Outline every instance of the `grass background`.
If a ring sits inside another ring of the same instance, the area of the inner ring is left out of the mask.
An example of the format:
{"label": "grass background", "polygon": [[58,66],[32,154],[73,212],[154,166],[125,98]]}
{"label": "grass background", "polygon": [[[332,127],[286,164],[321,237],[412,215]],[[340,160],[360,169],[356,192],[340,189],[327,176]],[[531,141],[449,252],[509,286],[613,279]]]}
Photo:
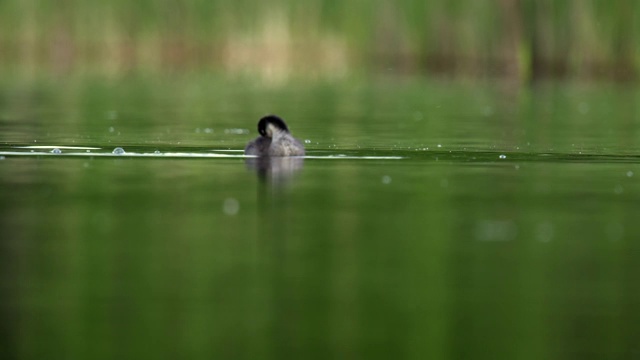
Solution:
{"label": "grass background", "polygon": [[178,1],[124,1],[66,0],[53,3],[41,0],[0,0],[0,64],[3,72],[23,76],[88,73],[119,77],[140,73],[158,74],[197,72],[223,73],[230,76],[253,76],[273,83],[296,77],[307,79],[321,78],[326,79],[385,74],[415,74],[476,79],[502,77],[524,82],[544,78],[636,80],[640,64],[637,44],[640,39],[637,21],[640,3],[630,0],[502,0],[477,2],[458,0],[419,1],[415,0],[312,0],[301,2],[290,0],[249,1],[194,0]]}

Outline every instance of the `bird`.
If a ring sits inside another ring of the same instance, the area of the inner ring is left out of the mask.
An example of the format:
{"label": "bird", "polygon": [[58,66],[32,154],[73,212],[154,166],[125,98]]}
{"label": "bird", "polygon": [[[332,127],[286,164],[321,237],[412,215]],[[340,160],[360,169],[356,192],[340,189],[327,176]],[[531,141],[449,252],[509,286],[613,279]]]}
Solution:
{"label": "bird", "polygon": [[260,119],[257,126],[260,136],[249,142],[246,146],[244,151],[245,155],[277,157],[294,156],[305,156],[305,151],[304,147],[300,141],[292,136],[284,120],[278,116],[274,115],[267,115]]}

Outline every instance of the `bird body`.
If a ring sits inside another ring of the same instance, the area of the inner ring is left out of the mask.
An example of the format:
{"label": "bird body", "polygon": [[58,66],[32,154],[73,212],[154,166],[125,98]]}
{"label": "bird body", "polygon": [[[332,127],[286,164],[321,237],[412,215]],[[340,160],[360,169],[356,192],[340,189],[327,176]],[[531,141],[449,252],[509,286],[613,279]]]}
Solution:
{"label": "bird body", "polygon": [[268,115],[259,120],[258,127],[259,137],[248,143],[245,149],[245,155],[281,157],[290,156],[305,156],[305,151],[304,147],[300,141],[292,136],[285,122],[280,117],[273,115]]}

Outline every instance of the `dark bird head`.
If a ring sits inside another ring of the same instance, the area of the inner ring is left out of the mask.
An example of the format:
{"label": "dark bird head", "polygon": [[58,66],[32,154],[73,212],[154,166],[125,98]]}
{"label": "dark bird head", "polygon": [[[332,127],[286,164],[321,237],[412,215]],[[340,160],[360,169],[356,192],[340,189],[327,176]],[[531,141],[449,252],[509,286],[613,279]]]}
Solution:
{"label": "dark bird head", "polygon": [[262,118],[261,118],[258,124],[258,131],[262,136],[271,137],[272,135],[268,130],[269,125],[271,125],[277,129],[288,133],[289,129],[283,119],[275,115],[268,115]]}

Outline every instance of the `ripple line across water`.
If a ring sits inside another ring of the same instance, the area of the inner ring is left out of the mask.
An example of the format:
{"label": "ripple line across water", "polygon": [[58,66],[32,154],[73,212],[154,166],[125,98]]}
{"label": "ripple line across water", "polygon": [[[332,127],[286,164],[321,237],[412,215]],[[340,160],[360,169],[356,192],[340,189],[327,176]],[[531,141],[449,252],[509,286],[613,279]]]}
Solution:
{"label": "ripple line across water", "polygon": [[[23,151],[0,151],[0,156],[30,157],[37,156],[64,157],[100,157],[123,158],[256,158],[256,156],[252,156],[241,154],[224,154],[214,152],[206,153],[180,152],[141,153],[133,152],[117,153],[109,152],[53,152],[31,151],[27,152]],[[338,160],[348,159],[351,160],[397,160],[405,158],[401,156],[357,156],[335,155],[327,155],[325,156],[305,156],[304,159],[315,159]],[[60,147],[54,149],[64,149]]]}
{"label": "ripple line across water", "polygon": [[[494,151],[419,151],[401,150],[385,151],[361,149],[357,150],[343,150],[338,151],[320,150],[309,150],[304,158],[316,160],[399,160],[404,159],[418,161],[485,163],[556,162],[595,163],[633,163],[640,164],[640,156],[632,155],[585,153],[576,154],[572,153],[537,153]],[[127,158],[252,158],[256,157],[244,155],[242,149],[192,149],[188,148],[172,149],[164,152],[155,147],[151,149],[147,147],[134,146],[123,148],[109,148],[70,146],[10,146],[0,147],[0,156],[9,157],[31,157],[36,156],[59,157],[84,157]],[[114,151],[114,149],[124,149],[121,151]]]}

